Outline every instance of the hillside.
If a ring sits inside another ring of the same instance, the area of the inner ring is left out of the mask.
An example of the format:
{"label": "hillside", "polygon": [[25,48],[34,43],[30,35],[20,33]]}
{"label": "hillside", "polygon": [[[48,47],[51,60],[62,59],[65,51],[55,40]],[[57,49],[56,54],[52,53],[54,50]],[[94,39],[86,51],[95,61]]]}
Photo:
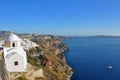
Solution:
{"label": "hillside", "polygon": [[[30,49],[31,50],[27,50],[27,55],[28,65],[27,72],[23,73],[10,73],[5,70],[5,68],[2,69],[4,73],[4,77],[9,80],[67,80],[67,79],[72,73],[72,68],[69,67],[69,65],[67,65],[64,54],[64,52],[68,50],[67,46],[64,44],[63,43],[60,37],[56,36],[48,35],[32,34],[17,34],[22,38],[26,38],[32,41],[37,43],[40,46]],[[0,38],[5,39],[6,36],[10,34],[10,32],[8,32],[2,31],[4,32],[0,32]],[[43,71],[43,76],[36,74],[41,72],[42,69]],[[4,59],[2,58],[1,57],[1,62],[5,63],[4,62]],[[3,75],[0,75],[2,79],[3,79]],[[2,57],[3,54],[0,56]],[[33,75],[35,76],[30,76]]]}

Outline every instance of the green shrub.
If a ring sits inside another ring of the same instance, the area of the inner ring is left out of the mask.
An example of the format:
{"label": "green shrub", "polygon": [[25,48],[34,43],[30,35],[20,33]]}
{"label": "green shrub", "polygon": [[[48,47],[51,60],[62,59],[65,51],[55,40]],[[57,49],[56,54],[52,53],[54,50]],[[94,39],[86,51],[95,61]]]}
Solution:
{"label": "green shrub", "polygon": [[19,77],[15,80],[27,80],[27,79],[23,77]]}

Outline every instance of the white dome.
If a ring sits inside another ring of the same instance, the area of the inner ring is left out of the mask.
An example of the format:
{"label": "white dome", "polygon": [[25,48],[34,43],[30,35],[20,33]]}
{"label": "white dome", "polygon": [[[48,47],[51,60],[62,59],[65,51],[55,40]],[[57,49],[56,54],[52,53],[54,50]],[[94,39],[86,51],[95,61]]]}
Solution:
{"label": "white dome", "polygon": [[16,35],[12,33],[6,38],[6,41],[20,41],[20,38]]}

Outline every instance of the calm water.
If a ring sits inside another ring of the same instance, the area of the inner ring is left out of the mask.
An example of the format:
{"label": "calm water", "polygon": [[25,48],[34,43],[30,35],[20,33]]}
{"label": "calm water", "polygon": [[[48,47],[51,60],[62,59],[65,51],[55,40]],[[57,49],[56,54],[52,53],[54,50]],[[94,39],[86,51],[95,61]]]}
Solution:
{"label": "calm water", "polygon": [[[120,39],[118,38],[83,38],[79,39],[72,39],[63,41],[69,46],[70,51],[65,54],[66,56],[67,63],[72,67],[74,71],[74,76],[73,74],[72,80],[120,80]],[[111,65],[114,67],[111,69],[107,69],[108,64],[109,65]]]}

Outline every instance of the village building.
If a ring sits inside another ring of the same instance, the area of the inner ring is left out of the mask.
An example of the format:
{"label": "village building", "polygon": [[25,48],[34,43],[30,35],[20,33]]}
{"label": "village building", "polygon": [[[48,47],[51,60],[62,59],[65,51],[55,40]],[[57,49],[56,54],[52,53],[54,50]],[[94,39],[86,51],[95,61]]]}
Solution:
{"label": "village building", "polygon": [[16,35],[12,33],[6,38],[5,43],[4,52],[4,56],[6,67],[9,72],[25,72],[26,71],[27,63],[27,58],[26,53],[22,45],[21,44],[21,39]]}

